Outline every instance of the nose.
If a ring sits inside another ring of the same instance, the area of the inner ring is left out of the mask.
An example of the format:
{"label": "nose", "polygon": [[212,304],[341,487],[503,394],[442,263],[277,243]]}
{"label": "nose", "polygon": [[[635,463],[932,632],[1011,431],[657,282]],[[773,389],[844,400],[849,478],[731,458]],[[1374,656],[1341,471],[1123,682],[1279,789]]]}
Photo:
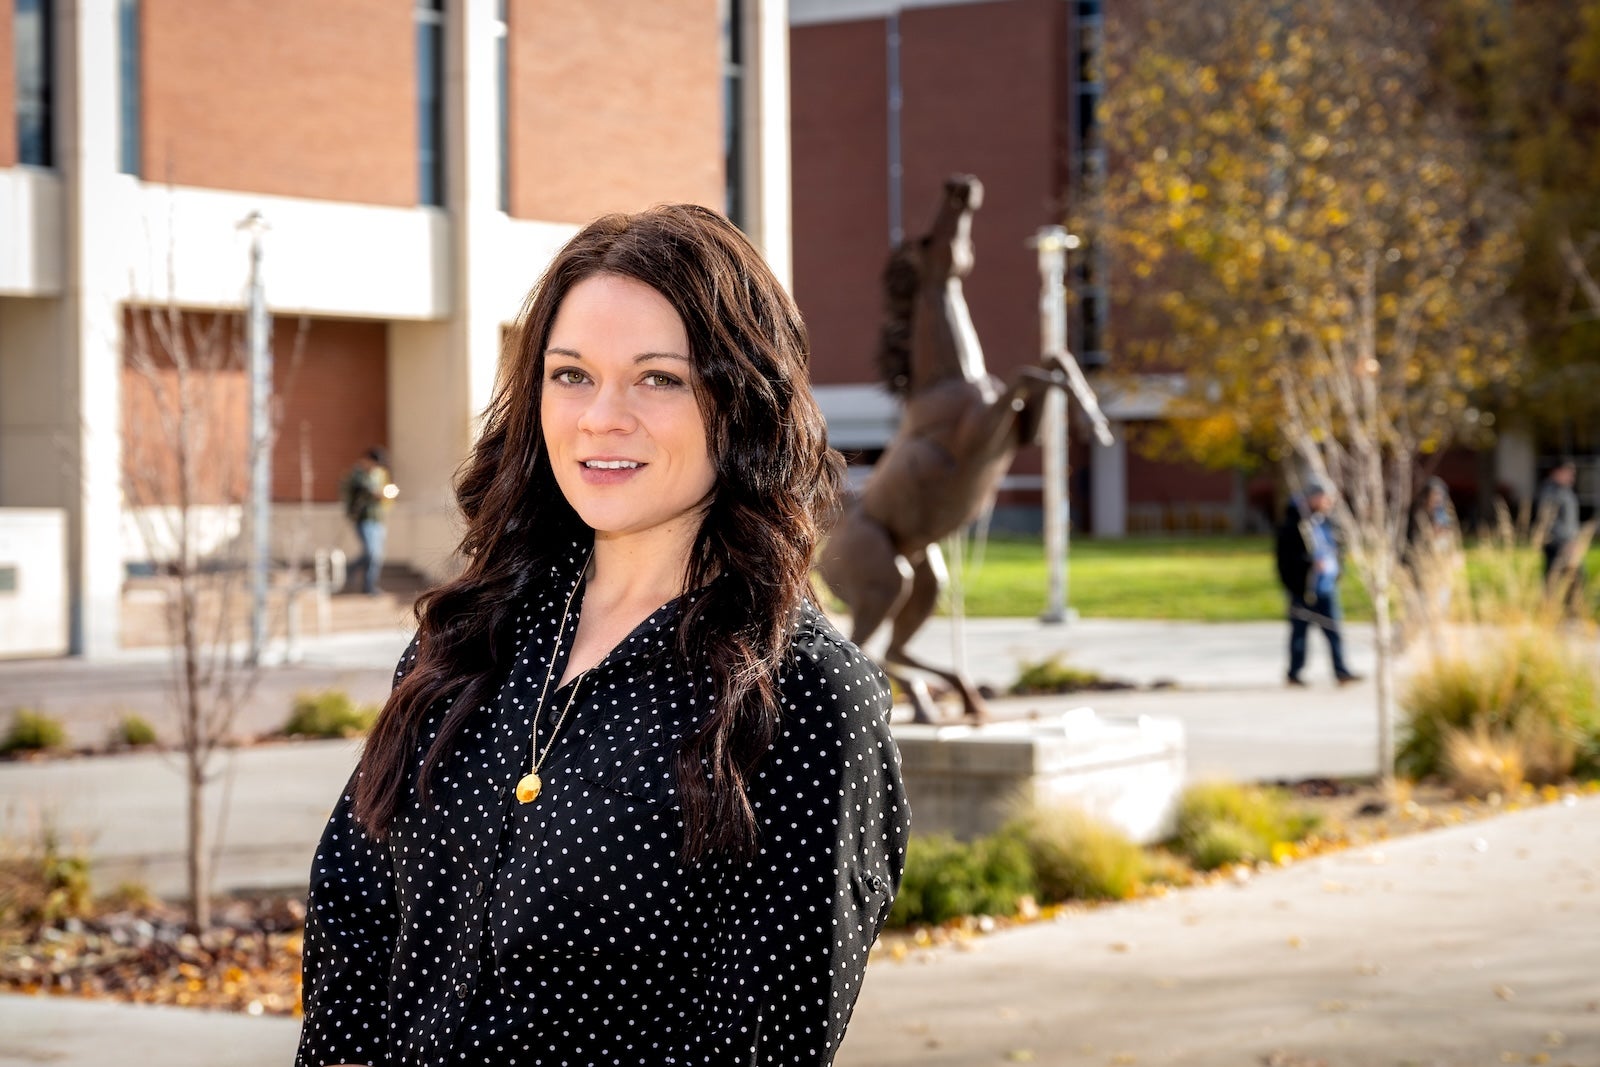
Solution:
{"label": "nose", "polygon": [[578,430],[590,434],[626,433],[635,428],[637,420],[629,405],[625,389],[619,386],[607,384],[595,389],[588,404],[584,408],[578,420]]}

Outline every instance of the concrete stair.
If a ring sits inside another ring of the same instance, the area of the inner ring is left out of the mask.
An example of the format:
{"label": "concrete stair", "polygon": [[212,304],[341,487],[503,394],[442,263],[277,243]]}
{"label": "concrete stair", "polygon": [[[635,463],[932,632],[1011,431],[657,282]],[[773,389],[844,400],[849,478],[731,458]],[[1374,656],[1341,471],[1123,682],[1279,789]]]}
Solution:
{"label": "concrete stair", "polygon": [[[381,592],[373,597],[354,591],[334,592],[323,606],[309,587],[291,594],[288,572],[274,573],[268,595],[268,628],[271,639],[287,634],[290,610],[294,611],[300,637],[307,640],[320,634],[394,629],[409,625],[416,597],[431,585],[425,576],[403,565],[385,564],[380,581]],[[175,579],[159,575],[128,578],[123,587],[121,645],[126,648],[163,646],[176,643]],[[225,619],[232,640],[248,638],[251,605],[248,579],[239,573],[201,576],[198,603],[202,640],[209,643]]]}

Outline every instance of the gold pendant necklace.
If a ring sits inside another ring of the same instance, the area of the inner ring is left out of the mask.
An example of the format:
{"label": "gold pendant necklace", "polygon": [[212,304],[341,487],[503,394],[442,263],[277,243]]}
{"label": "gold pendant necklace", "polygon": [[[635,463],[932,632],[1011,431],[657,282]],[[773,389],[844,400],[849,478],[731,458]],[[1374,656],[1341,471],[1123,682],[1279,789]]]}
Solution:
{"label": "gold pendant necklace", "polygon": [[587,671],[581,673],[574,679],[569,697],[553,726],[543,752],[539,751],[537,736],[539,716],[543,713],[555,667],[566,632],[572,604],[577,591],[582,585],[592,554],[592,549],[566,601],[547,673],[533,717],[531,735],[531,770],[517,782],[515,789],[516,798],[521,803],[530,803],[538,797],[542,789],[543,782],[539,772],[549,756],[559,731],[576,700]]}

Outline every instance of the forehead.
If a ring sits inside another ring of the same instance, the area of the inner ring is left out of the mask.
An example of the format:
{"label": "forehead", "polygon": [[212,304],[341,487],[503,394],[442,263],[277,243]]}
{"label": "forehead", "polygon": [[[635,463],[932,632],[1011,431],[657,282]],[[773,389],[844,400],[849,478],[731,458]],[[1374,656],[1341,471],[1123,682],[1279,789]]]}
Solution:
{"label": "forehead", "polygon": [[566,349],[584,358],[606,354],[636,355],[645,352],[688,356],[688,334],[681,317],[666,297],[649,285],[635,279],[611,274],[595,274],[575,283],[562,298],[551,324],[548,347]]}

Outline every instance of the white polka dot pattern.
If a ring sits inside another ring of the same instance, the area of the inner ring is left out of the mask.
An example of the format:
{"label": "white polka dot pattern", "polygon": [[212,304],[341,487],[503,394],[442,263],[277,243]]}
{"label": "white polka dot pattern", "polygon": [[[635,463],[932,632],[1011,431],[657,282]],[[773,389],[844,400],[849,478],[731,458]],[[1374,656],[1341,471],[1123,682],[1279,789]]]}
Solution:
{"label": "white polka dot pattern", "polygon": [[[351,783],[336,809],[314,859],[304,959],[305,1019],[297,1065],[448,1063],[535,1065],[830,1065],[856,1000],[869,949],[886,917],[901,875],[909,817],[887,721],[890,699],[884,675],[808,604],[802,610],[780,680],[783,708],[781,733],[749,785],[762,847],[751,862],[714,857],[685,868],[678,859],[682,828],[674,766],[675,749],[706,710],[706,678],[697,691],[673,648],[681,601],[667,605],[643,623],[583,678],[583,689],[544,769],[545,790],[534,804],[517,804],[511,790],[526,766],[534,702],[553,655],[559,675],[569,649],[554,649],[562,608],[585,557],[579,546],[515,621],[513,669],[494,701],[479,708],[440,765],[426,804],[411,790],[384,844],[372,843],[351,820]],[[563,687],[539,713],[543,737],[571,692]],[[445,710],[440,707],[427,720],[414,769]],[[414,658],[414,647],[401,659],[397,679]]]}

